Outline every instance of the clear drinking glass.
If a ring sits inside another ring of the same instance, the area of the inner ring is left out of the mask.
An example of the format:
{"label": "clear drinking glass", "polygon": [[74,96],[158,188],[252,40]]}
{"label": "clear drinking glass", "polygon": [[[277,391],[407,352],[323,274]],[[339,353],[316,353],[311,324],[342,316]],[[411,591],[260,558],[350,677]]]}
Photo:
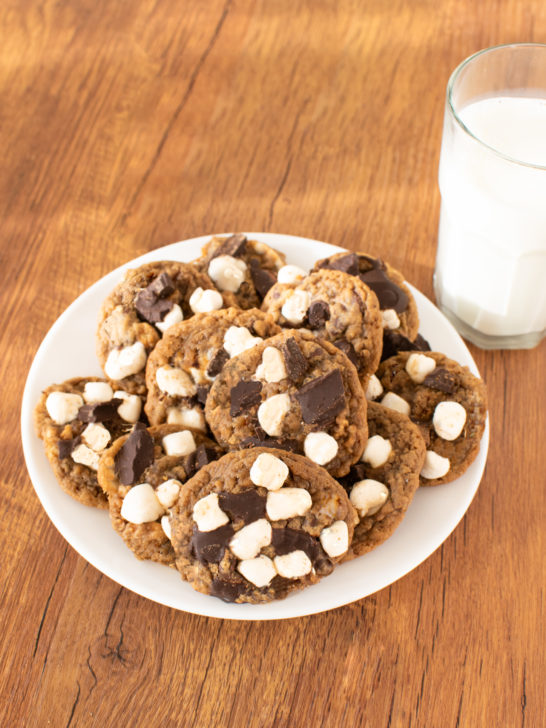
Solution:
{"label": "clear drinking glass", "polygon": [[511,44],[483,50],[463,61],[453,73],[448,83],[439,173],[441,205],[434,287],[438,305],[464,337],[483,348],[532,348],[546,335],[546,44]]}

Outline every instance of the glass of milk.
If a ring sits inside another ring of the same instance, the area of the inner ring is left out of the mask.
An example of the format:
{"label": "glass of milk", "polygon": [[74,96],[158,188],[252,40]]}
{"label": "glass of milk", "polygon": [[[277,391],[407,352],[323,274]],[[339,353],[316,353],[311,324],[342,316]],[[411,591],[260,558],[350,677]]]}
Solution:
{"label": "glass of milk", "polygon": [[439,173],[441,205],[434,287],[438,305],[463,336],[482,348],[532,348],[546,335],[546,44],[512,44],[490,48],[479,52],[462,62],[452,75],[448,84]]}

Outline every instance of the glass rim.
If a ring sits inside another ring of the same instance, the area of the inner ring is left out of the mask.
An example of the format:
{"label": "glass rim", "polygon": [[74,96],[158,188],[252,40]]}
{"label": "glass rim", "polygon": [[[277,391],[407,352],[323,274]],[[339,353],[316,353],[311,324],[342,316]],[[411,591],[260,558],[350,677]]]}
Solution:
{"label": "glass rim", "polygon": [[461,119],[455,108],[453,97],[453,92],[455,84],[461,72],[472,62],[477,58],[481,56],[501,49],[512,48],[543,48],[546,52],[546,43],[540,43],[525,42],[521,43],[509,43],[492,46],[482,49],[465,58],[453,71],[448,81],[447,88],[447,105],[454,119],[464,132],[476,141],[483,147],[492,152],[499,157],[514,164],[538,170],[546,170],[546,165],[527,162],[516,158],[502,152],[498,149],[488,144],[469,129]]}

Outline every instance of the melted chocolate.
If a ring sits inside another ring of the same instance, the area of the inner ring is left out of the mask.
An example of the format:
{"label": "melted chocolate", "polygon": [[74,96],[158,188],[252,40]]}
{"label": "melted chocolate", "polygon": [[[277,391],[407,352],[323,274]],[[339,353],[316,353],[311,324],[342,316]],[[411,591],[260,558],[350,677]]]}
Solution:
{"label": "melted chocolate", "polygon": [[239,493],[219,492],[218,497],[220,508],[230,516],[232,520],[241,519],[246,524],[265,517],[266,509],[266,497],[260,496],[253,487]]}

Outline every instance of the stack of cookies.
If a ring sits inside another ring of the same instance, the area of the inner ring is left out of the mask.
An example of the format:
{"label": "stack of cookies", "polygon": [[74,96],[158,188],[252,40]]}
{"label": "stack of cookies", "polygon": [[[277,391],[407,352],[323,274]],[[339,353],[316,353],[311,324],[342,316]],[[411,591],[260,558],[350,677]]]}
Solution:
{"label": "stack of cookies", "polygon": [[98,359],[106,377],[80,377],[47,387],[35,409],[36,430],[61,487],[82,504],[109,509],[112,525],[136,556],[173,567],[197,590],[230,602],[265,603],[314,583],[331,572],[338,563],[360,556],[385,541],[400,523],[418,487],[444,485],[462,474],[477,455],[486,417],[485,385],[464,367],[431,349],[420,335],[417,306],[401,274],[384,261],[362,253],[340,253],[318,262],[310,272],[286,262],[284,254],[240,234],[211,240],[194,262],[159,261],[130,270],[102,304],[96,338]]}

